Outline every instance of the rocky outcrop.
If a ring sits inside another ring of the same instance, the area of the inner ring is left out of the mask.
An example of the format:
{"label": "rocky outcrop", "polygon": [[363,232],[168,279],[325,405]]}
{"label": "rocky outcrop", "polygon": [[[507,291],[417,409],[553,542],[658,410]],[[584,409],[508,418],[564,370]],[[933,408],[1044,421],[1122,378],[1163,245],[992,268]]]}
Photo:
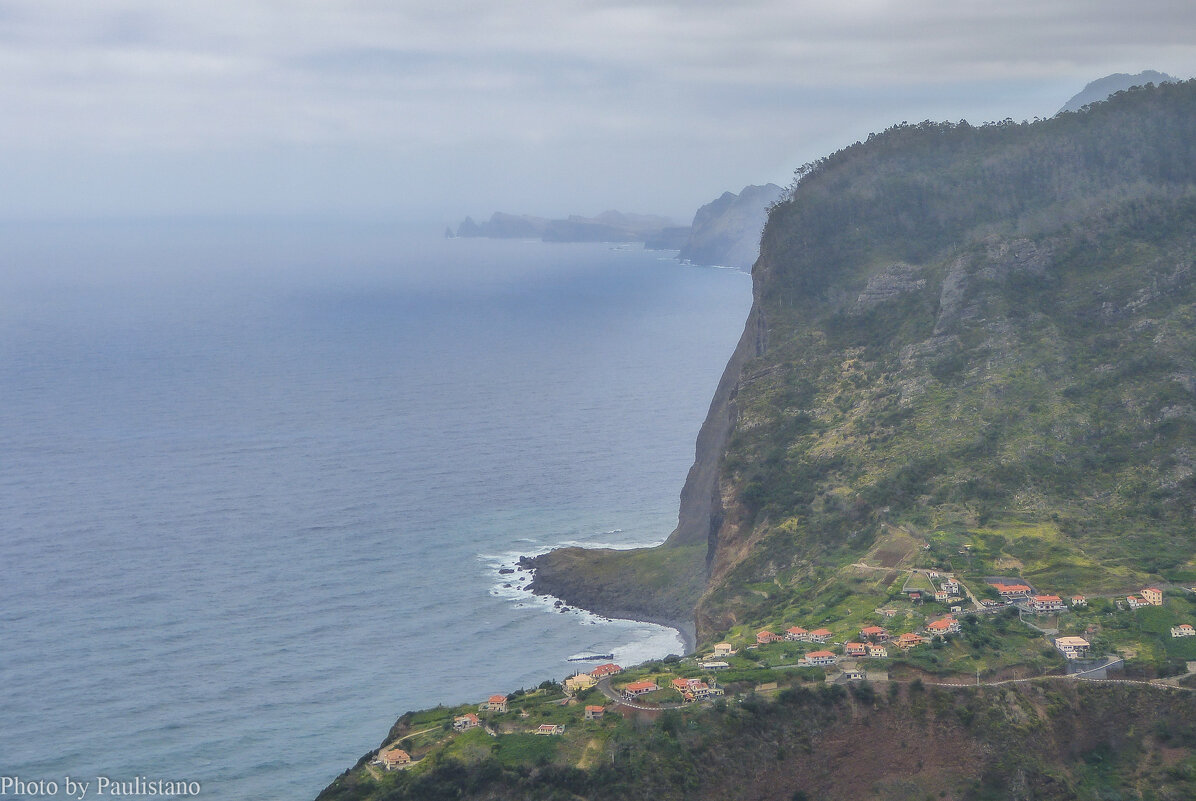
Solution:
{"label": "rocky outcrop", "polygon": [[760,238],[770,207],[784,195],[784,189],[772,183],[761,186],[749,185],[738,194],[726,192],[716,200],[701,207],[695,215],[688,240],[681,249],[677,258],[697,264],[731,267],[748,271],[759,255]]}

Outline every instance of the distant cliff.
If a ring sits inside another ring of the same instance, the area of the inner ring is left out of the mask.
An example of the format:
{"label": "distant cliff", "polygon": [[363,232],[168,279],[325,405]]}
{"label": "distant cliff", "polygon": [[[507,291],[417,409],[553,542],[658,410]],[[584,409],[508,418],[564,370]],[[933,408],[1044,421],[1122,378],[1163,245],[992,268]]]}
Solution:
{"label": "distant cliff", "polygon": [[689,233],[689,228],[677,226],[671,219],[654,215],[627,214],[610,210],[591,218],[575,215],[562,219],[555,219],[495,212],[488,221],[478,223],[468,216],[457,228],[456,237],[539,239],[548,242],[643,242],[651,249],[674,249],[680,247]]}
{"label": "distant cliff", "polygon": [[1148,70],[1133,75],[1122,73],[1116,73],[1091,82],[1080,92],[1074,96],[1061,108],[1059,112],[1075,112],[1087,105],[1107,100],[1112,94],[1138,86],[1144,86],[1150,83],[1156,84],[1178,81],[1175,77],[1156,71]]}
{"label": "distant cliff", "polygon": [[780,200],[785,191],[780,187],[771,183],[762,186],[748,185],[738,195],[728,191],[717,199],[701,207],[695,215],[688,240],[681,248],[678,258],[697,264],[731,267],[749,271],[759,254],[760,239],[771,205]]}

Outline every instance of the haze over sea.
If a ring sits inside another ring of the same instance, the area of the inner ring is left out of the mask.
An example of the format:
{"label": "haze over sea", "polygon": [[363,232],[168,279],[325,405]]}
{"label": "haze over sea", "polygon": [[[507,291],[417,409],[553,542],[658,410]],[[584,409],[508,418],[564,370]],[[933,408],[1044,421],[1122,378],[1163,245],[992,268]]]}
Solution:
{"label": "haze over sea", "polygon": [[197,780],[204,799],[309,799],[380,740],[398,715],[409,709],[470,701],[569,675],[579,652],[610,652],[625,664],[682,650],[676,632],[656,626],[562,612],[519,591],[519,577],[497,573],[516,556],[564,543],[631,545],[656,543],[671,531],[698,427],[750,306],[750,280],[741,272],[680,266],[671,255],[622,246],[441,239],[437,232],[384,225],[189,222],[11,225],[0,228],[0,776],[62,780],[62,776]]}

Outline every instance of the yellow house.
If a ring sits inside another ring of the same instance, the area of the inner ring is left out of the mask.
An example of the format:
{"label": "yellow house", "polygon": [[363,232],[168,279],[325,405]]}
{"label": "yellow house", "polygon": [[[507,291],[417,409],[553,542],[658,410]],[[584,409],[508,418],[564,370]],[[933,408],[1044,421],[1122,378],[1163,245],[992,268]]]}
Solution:
{"label": "yellow house", "polygon": [[715,645],[713,651],[714,656],[727,656],[733,654],[734,652],[732,645],[726,641]]}
{"label": "yellow house", "polygon": [[567,690],[572,693],[580,692],[595,686],[596,680],[588,674],[580,673],[576,675],[568,678],[564,681],[564,685]]}
{"label": "yellow house", "polygon": [[1149,605],[1159,606],[1163,606],[1163,593],[1159,588],[1144,588],[1141,592],[1141,596]]}

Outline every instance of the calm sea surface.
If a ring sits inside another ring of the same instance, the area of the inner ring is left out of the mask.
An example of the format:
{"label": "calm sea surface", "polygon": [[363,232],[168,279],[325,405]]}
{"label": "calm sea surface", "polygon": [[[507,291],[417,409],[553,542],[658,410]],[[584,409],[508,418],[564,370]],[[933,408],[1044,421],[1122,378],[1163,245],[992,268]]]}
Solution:
{"label": "calm sea surface", "polygon": [[436,233],[384,225],[131,224],[0,226],[0,776],[197,780],[204,799],[309,799],[379,741],[404,710],[480,699],[570,674],[569,656],[598,650],[629,663],[682,650],[675,631],[559,610],[518,590],[522,583],[497,571],[516,556],[564,543],[631,545],[658,542],[672,529],[697,430],[750,305],[750,279],[739,272],[679,266],[668,254],[604,245],[441,239]]}

